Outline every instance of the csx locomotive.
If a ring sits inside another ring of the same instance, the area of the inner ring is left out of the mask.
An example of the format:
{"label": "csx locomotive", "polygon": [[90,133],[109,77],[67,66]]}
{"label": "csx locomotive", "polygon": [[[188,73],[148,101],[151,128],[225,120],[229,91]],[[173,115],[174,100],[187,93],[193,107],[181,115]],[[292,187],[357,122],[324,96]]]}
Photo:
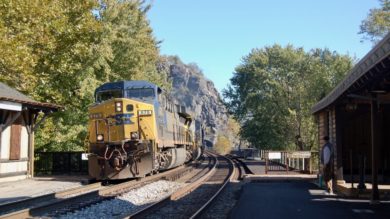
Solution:
{"label": "csx locomotive", "polygon": [[173,104],[169,96],[156,85],[146,81],[122,81],[103,84],[95,90],[95,102],[89,109],[89,150],[88,163],[90,176],[98,180],[131,178],[144,177],[145,175],[179,166],[192,159],[197,159],[201,153],[201,138],[194,136],[194,126],[191,116],[185,112],[183,107]]}

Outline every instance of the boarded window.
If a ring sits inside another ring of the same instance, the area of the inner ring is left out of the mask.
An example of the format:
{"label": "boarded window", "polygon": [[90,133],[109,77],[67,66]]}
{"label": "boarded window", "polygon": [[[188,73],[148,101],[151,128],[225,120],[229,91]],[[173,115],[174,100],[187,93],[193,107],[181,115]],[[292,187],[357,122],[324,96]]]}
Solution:
{"label": "boarded window", "polygon": [[20,117],[11,125],[11,129],[10,148],[10,160],[18,160],[20,159],[21,143],[21,132],[22,128],[21,121],[21,117]]}

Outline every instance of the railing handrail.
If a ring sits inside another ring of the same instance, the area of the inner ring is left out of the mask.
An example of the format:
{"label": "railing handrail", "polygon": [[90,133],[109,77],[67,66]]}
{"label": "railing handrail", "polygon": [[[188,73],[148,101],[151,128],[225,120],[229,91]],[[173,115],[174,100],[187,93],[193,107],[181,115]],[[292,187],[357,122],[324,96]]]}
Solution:
{"label": "railing handrail", "polygon": [[[314,172],[312,167],[313,163],[312,161],[313,155],[318,153],[318,151],[306,150],[308,151],[300,151],[280,150],[260,150],[261,158],[265,160],[266,162],[266,174],[268,171],[270,162],[275,163],[286,168],[286,172],[290,171],[289,170],[289,169],[293,169],[301,171],[309,171],[309,174],[310,173]],[[275,157],[271,158],[269,156],[270,153],[280,153],[280,155],[275,154]],[[305,160],[309,160],[307,165],[305,167]],[[301,156],[299,156],[300,154],[301,152]],[[299,164],[301,163],[302,165]]]}

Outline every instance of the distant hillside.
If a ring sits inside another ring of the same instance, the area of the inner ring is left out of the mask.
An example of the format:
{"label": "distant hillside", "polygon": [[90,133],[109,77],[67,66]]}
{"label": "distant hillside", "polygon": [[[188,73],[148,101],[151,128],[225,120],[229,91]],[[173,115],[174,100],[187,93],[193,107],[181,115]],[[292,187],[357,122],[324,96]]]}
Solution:
{"label": "distant hillside", "polygon": [[236,138],[235,134],[229,129],[229,120],[226,108],[222,102],[219,92],[216,89],[212,81],[208,80],[203,74],[200,68],[195,64],[185,64],[176,56],[170,56],[165,58],[164,56],[159,68],[164,68],[168,75],[168,79],[172,81],[172,89],[171,93],[177,102],[186,107],[186,111],[194,115],[196,121],[206,127],[206,139],[212,143],[215,144],[218,134],[223,134],[229,137],[229,139],[235,144],[238,142],[233,142]]}

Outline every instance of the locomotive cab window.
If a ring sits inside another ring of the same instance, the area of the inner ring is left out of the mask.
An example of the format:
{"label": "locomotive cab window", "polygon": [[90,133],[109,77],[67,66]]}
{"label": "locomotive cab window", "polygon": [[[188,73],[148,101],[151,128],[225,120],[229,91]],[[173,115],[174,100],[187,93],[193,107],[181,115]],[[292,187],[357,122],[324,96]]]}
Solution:
{"label": "locomotive cab window", "polygon": [[123,96],[122,90],[108,90],[106,91],[101,91],[96,94],[96,102],[101,102],[114,98],[122,98]]}
{"label": "locomotive cab window", "polygon": [[154,91],[154,89],[150,88],[132,88],[134,89],[130,89],[126,90],[126,97],[129,98],[135,98],[137,99],[149,101],[154,100],[155,96]]}

